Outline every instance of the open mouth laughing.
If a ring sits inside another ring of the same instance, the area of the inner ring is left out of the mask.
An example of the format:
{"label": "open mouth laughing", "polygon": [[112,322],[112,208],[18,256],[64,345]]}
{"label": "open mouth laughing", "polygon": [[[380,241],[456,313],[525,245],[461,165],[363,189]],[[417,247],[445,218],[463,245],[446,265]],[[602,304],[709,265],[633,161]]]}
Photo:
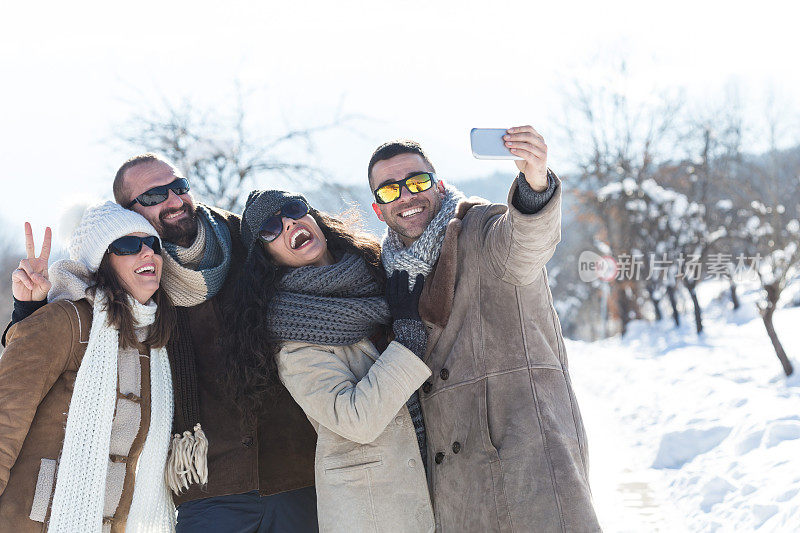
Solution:
{"label": "open mouth laughing", "polygon": [[135,269],[134,272],[135,274],[144,276],[149,277],[156,275],[156,267],[154,263],[148,263]]}
{"label": "open mouth laughing", "polygon": [[290,248],[293,250],[298,250],[303,248],[307,246],[312,242],[314,238],[311,232],[307,228],[300,226],[291,234],[290,241]]}

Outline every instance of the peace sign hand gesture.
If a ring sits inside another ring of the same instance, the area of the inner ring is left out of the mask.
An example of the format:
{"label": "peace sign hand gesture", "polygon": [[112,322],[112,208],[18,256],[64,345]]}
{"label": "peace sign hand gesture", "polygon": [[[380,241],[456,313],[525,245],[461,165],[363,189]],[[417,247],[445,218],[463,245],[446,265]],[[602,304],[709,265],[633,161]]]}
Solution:
{"label": "peace sign hand gesture", "polygon": [[20,301],[40,301],[45,299],[52,285],[48,278],[48,264],[51,246],[52,233],[50,227],[46,228],[40,255],[36,257],[31,224],[25,221],[25,241],[27,258],[20,261],[19,266],[12,274],[12,290],[14,298]]}

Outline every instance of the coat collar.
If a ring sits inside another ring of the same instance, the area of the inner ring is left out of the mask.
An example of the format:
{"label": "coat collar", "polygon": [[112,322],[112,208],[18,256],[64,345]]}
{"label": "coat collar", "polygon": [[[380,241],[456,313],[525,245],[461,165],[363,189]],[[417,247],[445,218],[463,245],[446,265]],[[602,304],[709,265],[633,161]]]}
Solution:
{"label": "coat collar", "polygon": [[460,201],[456,208],[454,216],[448,223],[439,258],[425,283],[420,299],[419,308],[420,315],[423,320],[444,328],[448,322],[452,308],[457,271],[458,240],[462,227],[464,217],[473,206],[490,204],[487,200],[477,197],[471,197]]}

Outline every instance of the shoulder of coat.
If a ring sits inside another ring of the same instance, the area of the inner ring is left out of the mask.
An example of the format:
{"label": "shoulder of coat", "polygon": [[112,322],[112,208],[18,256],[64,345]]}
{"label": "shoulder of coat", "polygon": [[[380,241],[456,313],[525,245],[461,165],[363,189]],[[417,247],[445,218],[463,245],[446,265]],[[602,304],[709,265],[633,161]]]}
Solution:
{"label": "shoulder of coat", "polygon": [[74,339],[81,344],[87,344],[91,327],[93,312],[93,306],[85,299],[75,301],[69,300],[59,300],[51,303],[50,305],[59,308],[68,318],[71,324]]}
{"label": "shoulder of coat", "polygon": [[478,196],[473,196],[460,200],[455,210],[454,218],[463,220],[466,215],[473,207],[492,204],[487,200]]}
{"label": "shoulder of coat", "polygon": [[[28,333],[39,337],[48,343],[54,343],[58,346],[65,346],[64,350],[53,350],[53,354],[60,353],[76,362],[79,354],[83,352],[87,343],[91,326],[91,307],[86,300],[75,301],[65,300],[59,300],[49,303],[36,311],[29,317],[11,328],[25,328]],[[9,341],[19,332],[9,330]]]}
{"label": "shoulder of coat", "polygon": [[[505,204],[492,203],[484,200],[478,203],[459,204],[459,208],[464,205],[462,217],[451,219],[451,224],[455,221],[460,221],[463,229],[466,233],[471,235],[476,231],[481,231],[491,219],[507,212],[508,208]],[[471,198],[467,200],[472,200],[475,198]]]}

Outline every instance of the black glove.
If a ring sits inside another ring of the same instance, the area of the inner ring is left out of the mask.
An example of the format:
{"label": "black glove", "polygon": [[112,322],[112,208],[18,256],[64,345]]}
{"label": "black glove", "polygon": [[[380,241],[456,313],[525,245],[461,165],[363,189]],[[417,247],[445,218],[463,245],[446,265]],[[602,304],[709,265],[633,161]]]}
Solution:
{"label": "black glove", "polygon": [[424,283],[424,274],[417,275],[413,291],[409,289],[409,275],[407,271],[401,271],[395,270],[389,278],[386,288],[386,298],[391,316],[395,320],[404,319],[421,320],[418,309],[419,301]]}

